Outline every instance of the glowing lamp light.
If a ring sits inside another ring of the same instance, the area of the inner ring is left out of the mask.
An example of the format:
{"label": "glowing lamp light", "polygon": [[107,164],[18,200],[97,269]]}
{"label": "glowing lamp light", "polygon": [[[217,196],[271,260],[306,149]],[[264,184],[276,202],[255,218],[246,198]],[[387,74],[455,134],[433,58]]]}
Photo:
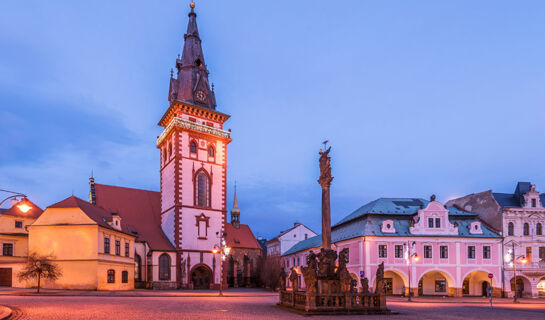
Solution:
{"label": "glowing lamp light", "polygon": [[414,258],[415,261],[419,261],[419,256],[417,255],[415,255]]}
{"label": "glowing lamp light", "polygon": [[17,207],[21,212],[26,213],[33,208],[31,207],[33,206],[28,205],[25,198],[17,205]]}
{"label": "glowing lamp light", "polygon": [[224,249],[225,255],[229,255],[229,253],[231,249],[230,247],[225,247]]}
{"label": "glowing lamp light", "polygon": [[217,254],[218,253],[218,249],[216,248],[215,247],[212,251],[213,254]]}
{"label": "glowing lamp light", "polygon": [[521,263],[525,264],[529,261],[525,258],[522,258],[521,261]]}

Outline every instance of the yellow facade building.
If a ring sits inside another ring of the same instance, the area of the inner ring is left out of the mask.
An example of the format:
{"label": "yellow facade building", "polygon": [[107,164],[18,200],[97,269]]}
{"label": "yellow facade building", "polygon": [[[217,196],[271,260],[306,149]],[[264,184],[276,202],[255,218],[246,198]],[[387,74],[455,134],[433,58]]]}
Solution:
{"label": "yellow facade building", "polygon": [[0,257],[0,286],[8,286],[23,287],[29,285],[26,281],[20,282],[17,276],[26,261],[28,253],[28,232],[27,227],[31,224],[39,217],[42,212],[40,208],[25,198],[24,203],[30,207],[29,211],[24,212],[18,208],[22,201],[12,201],[11,205],[9,209],[0,209],[0,245],[2,249],[2,254]]}
{"label": "yellow facade building", "polygon": [[134,254],[135,236],[130,231],[119,215],[108,211],[76,197],[72,196],[48,207],[34,223],[28,227],[29,233],[28,241],[29,253],[35,252],[41,255],[51,256],[53,261],[60,266],[62,275],[59,279],[52,281],[44,280],[43,288],[66,289],[107,290],[128,290],[134,288]]}

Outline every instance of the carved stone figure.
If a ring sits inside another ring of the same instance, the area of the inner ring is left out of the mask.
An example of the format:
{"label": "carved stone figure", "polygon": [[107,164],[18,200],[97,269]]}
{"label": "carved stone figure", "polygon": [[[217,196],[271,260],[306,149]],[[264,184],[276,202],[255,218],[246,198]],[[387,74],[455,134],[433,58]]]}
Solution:
{"label": "carved stone figure", "polygon": [[293,268],[292,266],[291,271],[289,278],[290,281],[292,286],[293,292],[299,291],[298,274],[294,267]]}
{"label": "carved stone figure", "polygon": [[311,250],[307,256],[307,267],[301,267],[306,286],[306,293],[317,293],[317,260],[316,255]]}
{"label": "carved stone figure", "polygon": [[337,261],[337,254],[335,250],[320,248],[320,252],[317,256],[319,261],[318,264],[318,276],[323,277],[334,277],[335,275],[336,259]]}
{"label": "carved stone figure", "polygon": [[378,267],[376,273],[376,284],[375,293],[380,294],[385,294],[384,279],[384,262],[382,262]]}
{"label": "carved stone figure", "polygon": [[365,294],[369,293],[369,289],[368,280],[365,276],[365,278],[361,279],[362,291],[362,293],[367,293]]}
{"label": "carved stone figure", "polygon": [[339,264],[337,270],[337,274],[340,281],[340,292],[345,293],[351,291],[351,285],[352,279],[349,272],[346,267],[346,265],[349,261],[349,249],[344,247],[339,254]]}
{"label": "carved stone figure", "polygon": [[286,289],[286,283],[287,275],[283,267],[282,266],[280,273],[280,291],[285,291]]}

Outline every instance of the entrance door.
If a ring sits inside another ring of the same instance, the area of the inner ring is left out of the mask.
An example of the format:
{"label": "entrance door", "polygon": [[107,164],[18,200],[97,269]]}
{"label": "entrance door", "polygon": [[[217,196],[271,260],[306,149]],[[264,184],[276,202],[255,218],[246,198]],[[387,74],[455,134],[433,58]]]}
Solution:
{"label": "entrance door", "polygon": [[489,283],[487,281],[483,281],[482,284],[482,296],[486,297],[487,295],[487,289],[489,285]]}
{"label": "entrance door", "polygon": [[384,278],[384,286],[386,295],[392,295],[393,293],[393,283],[392,278]]}
{"label": "entrance door", "polygon": [[12,268],[0,268],[0,286],[6,286],[11,287],[12,285]]}
{"label": "entrance door", "polygon": [[196,289],[209,289],[210,285],[211,272],[205,267],[201,266],[195,269],[192,274],[191,279],[192,277],[193,288]]}

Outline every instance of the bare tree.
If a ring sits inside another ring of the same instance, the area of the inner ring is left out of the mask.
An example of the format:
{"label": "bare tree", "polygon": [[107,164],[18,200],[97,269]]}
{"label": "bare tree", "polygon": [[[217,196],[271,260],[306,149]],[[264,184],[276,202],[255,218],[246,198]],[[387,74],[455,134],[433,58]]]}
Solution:
{"label": "bare tree", "polygon": [[280,281],[280,273],[282,268],[281,261],[281,256],[270,256],[262,260],[262,265],[260,275],[261,281],[264,286],[269,288],[274,291],[279,287]]}
{"label": "bare tree", "polygon": [[53,257],[51,256],[41,256],[36,253],[32,253],[28,256],[26,264],[24,268],[18,275],[19,280],[37,279],[37,293],[40,293],[41,278],[52,280],[57,280],[62,274],[59,266],[52,261]]}

